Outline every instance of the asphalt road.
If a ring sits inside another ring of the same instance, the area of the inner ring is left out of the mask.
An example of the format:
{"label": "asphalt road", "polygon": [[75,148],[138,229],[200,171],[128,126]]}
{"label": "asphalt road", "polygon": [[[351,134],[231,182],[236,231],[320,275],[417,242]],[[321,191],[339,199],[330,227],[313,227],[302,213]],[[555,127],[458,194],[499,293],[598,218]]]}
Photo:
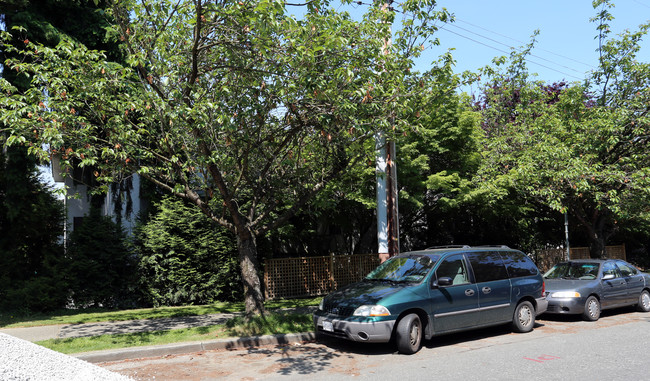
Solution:
{"label": "asphalt road", "polygon": [[522,334],[513,333],[508,326],[498,327],[439,337],[424,342],[424,347],[417,354],[409,356],[397,354],[392,345],[360,344],[331,339],[302,345],[272,346],[230,351],[208,351],[154,358],[96,364],[111,370],[141,380],[302,380],[306,378],[310,381],[343,379],[370,380],[452,379],[457,380],[564,380],[579,379],[602,380],[650,380],[650,313],[640,313],[628,308],[605,312],[598,322],[586,322],[574,317],[541,316],[533,332]]}

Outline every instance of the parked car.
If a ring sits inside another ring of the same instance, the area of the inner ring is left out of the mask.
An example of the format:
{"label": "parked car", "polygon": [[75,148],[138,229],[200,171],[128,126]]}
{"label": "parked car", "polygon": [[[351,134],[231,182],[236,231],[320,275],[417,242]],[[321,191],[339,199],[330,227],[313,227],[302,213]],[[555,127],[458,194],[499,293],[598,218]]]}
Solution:
{"label": "parked car", "polygon": [[546,295],[548,302],[547,314],[582,314],[583,319],[594,322],[600,318],[601,310],[625,306],[636,305],[638,310],[646,312],[650,311],[650,275],[640,271],[632,265],[622,260],[602,260],[591,259],[587,260],[574,260],[558,263],[544,275],[546,286]]}
{"label": "parked car", "polygon": [[394,338],[400,352],[410,354],[419,351],[423,339],[429,339],[436,335],[507,323],[511,323],[517,332],[532,331],[536,316],[546,311],[547,303],[544,297],[544,281],[536,265],[522,252],[505,247],[474,247],[464,246],[435,248],[405,253],[390,258],[375,269],[360,282],[347,286],[324,297],[313,317],[317,333],[360,342],[388,342]]}

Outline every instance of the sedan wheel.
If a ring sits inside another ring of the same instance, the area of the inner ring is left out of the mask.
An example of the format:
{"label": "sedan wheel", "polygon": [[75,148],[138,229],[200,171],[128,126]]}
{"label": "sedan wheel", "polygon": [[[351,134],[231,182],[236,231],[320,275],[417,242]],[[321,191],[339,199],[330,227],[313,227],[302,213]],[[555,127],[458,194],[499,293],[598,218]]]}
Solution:
{"label": "sedan wheel", "polygon": [[639,297],[639,300],[637,306],[637,310],[643,312],[650,312],[650,292],[647,290],[643,290]]}
{"label": "sedan wheel", "polygon": [[585,309],[583,313],[583,318],[588,321],[596,321],[600,318],[601,309],[599,300],[595,296],[590,296],[587,300],[585,304]]}

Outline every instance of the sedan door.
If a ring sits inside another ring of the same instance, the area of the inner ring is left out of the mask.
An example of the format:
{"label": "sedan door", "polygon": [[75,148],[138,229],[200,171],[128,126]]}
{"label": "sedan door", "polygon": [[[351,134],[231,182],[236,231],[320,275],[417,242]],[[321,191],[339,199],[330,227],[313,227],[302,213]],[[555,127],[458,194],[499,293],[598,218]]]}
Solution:
{"label": "sedan door", "polygon": [[626,304],[627,298],[627,282],[622,276],[616,264],[612,261],[608,261],[603,264],[603,270],[602,277],[604,278],[609,276],[613,276],[613,278],[601,281],[602,289],[602,296],[601,303],[602,307],[607,307]]}
{"label": "sedan door", "polygon": [[645,281],[643,275],[634,267],[628,263],[621,260],[617,260],[616,263],[620,271],[623,278],[625,279],[627,287],[627,297],[626,301],[630,304],[634,304],[638,302],[638,298],[645,286]]}

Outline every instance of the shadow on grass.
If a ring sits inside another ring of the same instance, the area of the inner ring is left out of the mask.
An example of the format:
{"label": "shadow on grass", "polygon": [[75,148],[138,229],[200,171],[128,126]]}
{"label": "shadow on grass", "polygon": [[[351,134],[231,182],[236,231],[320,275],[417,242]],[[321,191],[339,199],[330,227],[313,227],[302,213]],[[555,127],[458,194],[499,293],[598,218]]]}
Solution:
{"label": "shadow on grass", "polygon": [[[176,318],[225,313],[237,313],[245,310],[244,302],[219,302],[208,305],[148,308],[125,310],[106,309],[102,308],[74,309],[59,310],[48,313],[37,313],[24,311],[0,312],[0,328],[11,325],[16,327],[61,324],[81,324],[97,322],[113,322],[130,320]],[[284,299],[267,301],[265,305],[268,310],[286,309],[307,309],[318,304],[320,298],[308,298],[304,299]]]}

